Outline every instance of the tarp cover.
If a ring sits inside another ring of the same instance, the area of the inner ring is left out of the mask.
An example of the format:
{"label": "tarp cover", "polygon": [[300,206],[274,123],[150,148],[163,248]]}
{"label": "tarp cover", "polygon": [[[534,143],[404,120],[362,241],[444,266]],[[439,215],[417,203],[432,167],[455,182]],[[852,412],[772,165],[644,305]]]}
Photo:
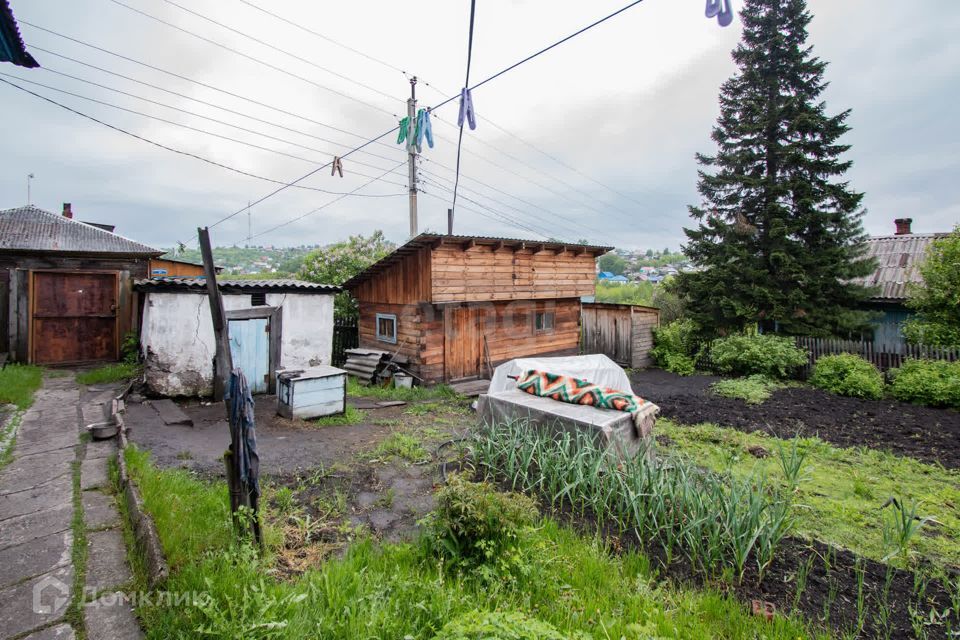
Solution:
{"label": "tarp cover", "polygon": [[545,358],[520,358],[509,361],[497,367],[494,371],[488,393],[492,394],[513,389],[517,386],[517,378],[529,370],[538,370],[587,380],[599,386],[626,392],[633,393],[629,380],[624,370],[607,356],[600,354]]}

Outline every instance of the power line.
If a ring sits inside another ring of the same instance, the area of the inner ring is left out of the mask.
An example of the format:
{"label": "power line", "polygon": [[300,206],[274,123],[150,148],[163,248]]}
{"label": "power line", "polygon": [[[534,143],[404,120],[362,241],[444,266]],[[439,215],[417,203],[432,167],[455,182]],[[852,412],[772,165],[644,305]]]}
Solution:
{"label": "power line", "polygon": [[200,40],[288,76],[302,81],[323,90],[353,101],[378,111],[397,117],[397,115],[389,110],[324,85],[283,68],[247,54],[209,38],[198,34],[118,0],[108,0],[111,2],[150,19]]}
{"label": "power line", "polygon": [[[242,175],[277,184],[288,184],[281,181],[265,177],[218,162],[193,153],[174,148],[108,123],[21,86],[0,78],[0,81],[8,85],[91,121],[128,136],[162,149],[181,155],[193,158],[214,166]],[[324,189],[302,185],[292,185],[296,188],[313,191],[317,191],[333,195],[353,195],[352,192],[345,193],[329,191]],[[391,197],[407,195],[404,193],[397,194],[365,195],[365,197]]]}
{"label": "power line", "polygon": [[470,73],[472,58],[472,49],[474,32],[476,0],[471,0],[468,39],[468,45],[466,71],[466,75],[464,85],[464,90],[461,96],[461,105],[458,140],[457,144],[456,165],[451,212],[455,212],[460,175],[461,154],[463,137],[463,131],[464,121],[469,119],[472,124],[472,119],[474,116],[472,103],[470,107],[471,112],[468,119],[466,112],[466,102],[469,95],[469,89],[465,89],[470,86]]}

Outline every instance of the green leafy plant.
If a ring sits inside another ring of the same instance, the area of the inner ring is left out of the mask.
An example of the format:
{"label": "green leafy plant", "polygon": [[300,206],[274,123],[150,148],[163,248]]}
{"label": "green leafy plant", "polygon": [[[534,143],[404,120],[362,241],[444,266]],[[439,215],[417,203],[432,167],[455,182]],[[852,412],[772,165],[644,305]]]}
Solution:
{"label": "green leafy plant", "polygon": [[127,364],[135,365],[139,362],[140,352],[140,346],[139,337],[135,331],[129,331],[123,335],[121,342],[121,353],[122,361]]}
{"label": "green leafy plant", "polygon": [[749,404],[761,404],[769,398],[773,391],[782,385],[762,375],[754,375],[746,378],[731,379],[719,381],[710,386],[715,394],[725,397],[742,399]]}
{"label": "green leafy plant", "polygon": [[435,553],[445,558],[454,566],[470,569],[486,564],[500,564],[505,570],[518,553],[522,534],[536,522],[538,513],[535,501],[529,497],[518,493],[500,493],[487,483],[470,481],[455,474],[436,495],[437,508],[427,519],[427,540]]}
{"label": "green leafy plant", "polygon": [[779,336],[768,334],[744,334],[715,339],[710,346],[710,356],[713,368],[719,373],[726,375],[740,376],[761,375],[773,378],[784,379],[792,376],[798,368],[806,364],[808,356],[806,351],[796,346],[793,338]]}
{"label": "green leafy plant", "polygon": [[905,561],[908,557],[910,543],[923,526],[933,519],[929,517],[919,517],[917,502],[908,503],[901,499],[891,498],[886,505],[892,508],[886,515],[883,525],[883,536],[885,544],[890,551],[887,556],[883,558],[884,562],[898,555]]}
{"label": "green leafy plant", "polygon": [[651,356],[657,365],[667,370],[680,375],[691,375],[695,369],[695,354],[698,348],[697,335],[699,331],[698,325],[690,320],[684,319],[653,329],[654,347],[651,351]]}
{"label": "green leafy plant", "polygon": [[909,342],[933,346],[960,346],[960,224],[947,236],[934,240],[919,268],[923,283],[912,287],[909,305],[918,312],[917,316],[905,322],[901,330]]}
{"label": "green leafy plant", "polygon": [[815,364],[809,382],[814,386],[839,395],[873,399],[878,399],[883,396],[884,384],[882,374],[875,366],[856,355],[850,354],[838,354],[821,357]]}
{"label": "green leafy plant", "polygon": [[[382,231],[376,230],[368,237],[361,235],[352,236],[346,241],[335,243],[312,252],[304,258],[299,275],[303,279],[317,283],[340,285],[390,253],[396,246],[387,240]],[[359,311],[357,303],[346,291],[336,295],[335,302],[335,312],[356,317]]]}
{"label": "green leafy plant", "polygon": [[[561,633],[554,627],[547,623],[514,611],[505,612],[471,611],[447,623],[432,640],[567,640],[571,637]],[[586,638],[582,635],[578,634],[573,638]]]}
{"label": "green leafy plant", "polygon": [[892,371],[893,381],[891,388],[893,394],[898,400],[937,407],[948,407],[960,409],[960,361],[952,362],[933,360],[906,360],[900,368]]}

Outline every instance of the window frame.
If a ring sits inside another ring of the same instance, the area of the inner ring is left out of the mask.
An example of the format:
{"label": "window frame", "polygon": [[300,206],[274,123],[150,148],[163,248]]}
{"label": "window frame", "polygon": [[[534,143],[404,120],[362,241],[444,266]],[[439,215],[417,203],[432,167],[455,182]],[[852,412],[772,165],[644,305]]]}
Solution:
{"label": "window frame", "polygon": [[[535,310],[533,316],[533,330],[535,334],[540,334],[551,333],[555,331],[556,323],[556,315],[555,311],[543,309],[544,310]],[[538,328],[538,317],[543,316],[543,328]],[[546,326],[546,321],[549,317],[550,321],[549,326]]]}
{"label": "window frame", "polygon": [[[398,321],[396,314],[376,313],[375,316],[375,333],[377,341],[392,344],[397,344]],[[393,329],[392,336],[386,335],[381,333],[381,320],[388,320],[393,322]]]}

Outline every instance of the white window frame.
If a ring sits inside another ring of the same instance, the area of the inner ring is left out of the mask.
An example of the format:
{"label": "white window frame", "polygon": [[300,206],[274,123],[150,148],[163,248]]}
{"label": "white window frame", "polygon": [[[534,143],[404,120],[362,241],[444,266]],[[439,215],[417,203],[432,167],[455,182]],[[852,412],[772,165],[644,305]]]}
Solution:
{"label": "white window frame", "polygon": [[[385,314],[377,313],[375,323],[376,339],[381,342],[392,344],[397,344],[397,336],[398,322],[396,314]],[[380,327],[381,320],[389,320],[393,322],[393,336],[381,334]]]}

